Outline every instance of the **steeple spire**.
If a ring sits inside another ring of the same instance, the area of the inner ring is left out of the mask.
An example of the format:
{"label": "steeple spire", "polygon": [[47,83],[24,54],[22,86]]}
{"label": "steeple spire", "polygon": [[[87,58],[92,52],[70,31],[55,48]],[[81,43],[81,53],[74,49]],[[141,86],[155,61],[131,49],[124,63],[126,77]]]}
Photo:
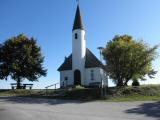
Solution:
{"label": "steeple spire", "polygon": [[74,22],[73,29],[71,30],[79,29],[83,29],[84,31],[84,28],[81,15],[79,6],[79,2],[77,0],[77,4],[78,3],[75,17]]}

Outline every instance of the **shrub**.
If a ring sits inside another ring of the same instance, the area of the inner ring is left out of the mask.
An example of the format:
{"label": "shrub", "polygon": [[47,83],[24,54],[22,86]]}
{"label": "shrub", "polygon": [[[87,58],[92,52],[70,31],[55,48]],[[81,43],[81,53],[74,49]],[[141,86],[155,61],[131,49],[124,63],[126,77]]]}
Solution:
{"label": "shrub", "polygon": [[140,84],[138,80],[134,80],[132,83],[132,86],[140,86]]}

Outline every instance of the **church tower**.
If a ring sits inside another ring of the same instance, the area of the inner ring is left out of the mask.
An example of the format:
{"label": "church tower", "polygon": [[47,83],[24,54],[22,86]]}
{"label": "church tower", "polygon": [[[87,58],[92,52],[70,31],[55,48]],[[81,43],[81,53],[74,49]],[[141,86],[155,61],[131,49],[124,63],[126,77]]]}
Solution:
{"label": "church tower", "polygon": [[77,85],[82,85],[84,84],[85,76],[85,64],[86,48],[86,44],[85,33],[85,29],[83,24],[81,15],[79,5],[78,3],[76,13],[73,26],[72,33],[72,68],[74,76],[74,84]]}

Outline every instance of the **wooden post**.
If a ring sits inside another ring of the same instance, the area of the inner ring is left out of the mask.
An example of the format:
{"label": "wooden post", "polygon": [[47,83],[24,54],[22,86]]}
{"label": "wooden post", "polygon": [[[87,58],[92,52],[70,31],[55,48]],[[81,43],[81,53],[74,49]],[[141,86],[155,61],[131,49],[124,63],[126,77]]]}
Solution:
{"label": "wooden post", "polygon": [[46,96],[47,94],[47,87],[46,89]]}
{"label": "wooden post", "polygon": [[56,83],[55,85],[55,91],[56,89]]}

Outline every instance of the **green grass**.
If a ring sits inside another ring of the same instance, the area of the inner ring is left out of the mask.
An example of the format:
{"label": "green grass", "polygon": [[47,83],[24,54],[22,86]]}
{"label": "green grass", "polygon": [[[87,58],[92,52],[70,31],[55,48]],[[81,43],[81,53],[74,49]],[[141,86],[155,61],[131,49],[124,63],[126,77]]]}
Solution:
{"label": "green grass", "polygon": [[102,101],[111,102],[124,102],[139,101],[160,101],[160,96],[156,95],[157,96],[151,96],[137,95],[130,95],[130,96],[116,97],[109,97],[105,99],[102,99]]}
{"label": "green grass", "polygon": [[21,95],[25,95],[28,94],[26,95],[30,94],[30,92],[26,90],[0,90],[0,96],[14,96]]}
{"label": "green grass", "polygon": [[34,89],[36,90],[27,90],[21,89],[23,90],[0,90],[0,96],[25,96],[38,95],[36,96],[43,94],[41,93],[45,93],[45,90],[36,89],[38,90]]}
{"label": "green grass", "polygon": [[0,90],[0,96],[22,96],[43,98],[58,99],[67,99],[78,100],[82,100],[87,101],[85,100],[92,101],[96,101],[96,100],[100,101],[115,102],[134,101],[160,101],[160,85],[150,85],[146,86],[134,87],[128,86],[130,87],[117,88],[113,87],[108,89],[107,92],[107,97],[102,99],[100,96],[100,89],[90,88],[77,87],[73,89],[68,90],[62,89],[55,90],[51,89],[52,90],[47,90],[47,95],[45,89],[29,90]]}

